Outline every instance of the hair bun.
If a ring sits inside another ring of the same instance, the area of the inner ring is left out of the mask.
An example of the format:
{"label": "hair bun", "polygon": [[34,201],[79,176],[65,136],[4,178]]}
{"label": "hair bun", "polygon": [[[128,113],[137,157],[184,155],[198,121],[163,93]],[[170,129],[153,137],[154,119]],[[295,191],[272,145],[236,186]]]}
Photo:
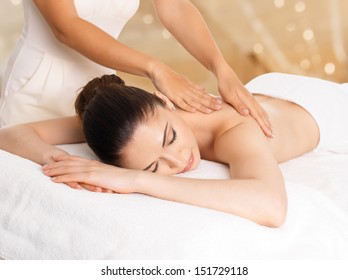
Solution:
{"label": "hair bun", "polygon": [[77,116],[81,119],[84,112],[91,100],[98,94],[102,91],[102,89],[108,86],[114,85],[116,84],[121,85],[125,85],[125,83],[121,78],[114,74],[109,74],[111,75],[104,75],[99,78],[99,77],[93,79],[86,84],[82,89],[78,95],[75,102],[75,109]]}
{"label": "hair bun", "polygon": [[99,80],[100,86],[102,86],[102,87],[114,84],[118,84],[125,85],[125,83],[121,78],[114,74],[109,74],[111,75],[103,75],[102,77],[94,79],[97,80]]}

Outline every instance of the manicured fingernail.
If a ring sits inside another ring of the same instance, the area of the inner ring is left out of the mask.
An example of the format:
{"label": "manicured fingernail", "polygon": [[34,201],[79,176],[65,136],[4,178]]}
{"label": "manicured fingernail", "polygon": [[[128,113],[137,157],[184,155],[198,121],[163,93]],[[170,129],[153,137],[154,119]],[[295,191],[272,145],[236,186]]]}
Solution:
{"label": "manicured fingernail", "polygon": [[51,177],[52,182],[53,181],[56,181],[57,179],[57,177]]}

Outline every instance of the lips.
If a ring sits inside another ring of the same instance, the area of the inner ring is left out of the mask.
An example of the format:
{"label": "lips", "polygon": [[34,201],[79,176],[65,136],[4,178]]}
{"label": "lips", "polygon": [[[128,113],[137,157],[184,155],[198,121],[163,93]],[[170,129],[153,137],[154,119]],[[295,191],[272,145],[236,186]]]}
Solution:
{"label": "lips", "polygon": [[191,153],[190,158],[189,158],[187,166],[180,172],[183,173],[184,173],[190,170],[194,162],[194,158],[193,153]]}

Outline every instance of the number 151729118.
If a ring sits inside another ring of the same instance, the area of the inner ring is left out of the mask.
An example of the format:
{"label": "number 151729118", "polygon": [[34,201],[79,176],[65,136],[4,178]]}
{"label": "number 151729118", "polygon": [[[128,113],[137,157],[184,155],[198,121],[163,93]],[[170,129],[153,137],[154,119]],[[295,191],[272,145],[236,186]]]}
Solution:
{"label": "number 151729118", "polygon": [[244,276],[248,275],[248,267],[213,267],[215,266],[210,267],[206,267],[202,266],[204,267],[195,267],[195,275],[202,275],[200,276],[207,275],[229,275],[234,276],[232,275],[239,276]]}

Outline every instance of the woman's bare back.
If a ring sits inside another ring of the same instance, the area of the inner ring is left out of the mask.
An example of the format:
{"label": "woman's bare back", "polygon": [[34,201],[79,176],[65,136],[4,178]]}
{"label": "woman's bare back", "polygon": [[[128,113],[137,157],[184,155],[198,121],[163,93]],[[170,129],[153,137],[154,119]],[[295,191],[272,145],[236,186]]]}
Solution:
{"label": "woman's bare back", "polygon": [[262,95],[255,95],[256,99],[262,105],[269,115],[274,129],[275,138],[269,140],[271,147],[278,162],[283,162],[301,155],[314,149],[318,145],[319,139],[319,129],[317,124],[311,115],[303,108],[295,103]]}
{"label": "woman's bare back", "polygon": [[[263,107],[269,115],[274,130],[275,138],[268,138],[269,145],[276,159],[279,163],[292,159],[312,150],[316,147],[319,141],[319,129],[313,117],[302,107],[294,103],[259,94],[255,94],[255,98]],[[203,160],[204,159],[215,161],[221,161],[214,155],[214,145],[215,139],[230,129],[239,125],[246,121],[251,122],[256,121],[251,117],[244,117],[238,114],[235,109],[228,104],[224,103],[221,110],[209,114],[180,112],[182,116],[192,128],[196,136],[200,149]],[[260,129],[256,125],[254,129]]]}

